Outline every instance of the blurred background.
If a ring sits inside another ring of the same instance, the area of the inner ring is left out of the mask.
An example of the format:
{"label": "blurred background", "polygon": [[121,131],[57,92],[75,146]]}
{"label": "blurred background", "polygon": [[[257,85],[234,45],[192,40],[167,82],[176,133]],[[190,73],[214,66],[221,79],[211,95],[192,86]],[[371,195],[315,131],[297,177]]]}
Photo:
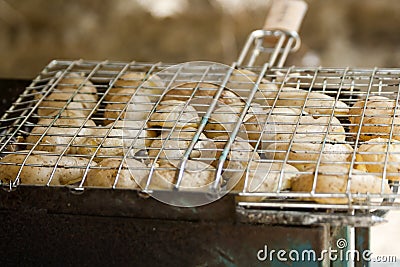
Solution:
{"label": "blurred background", "polygon": [[[248,35],[251,31],[262,27],[272,0],[77,0],[0,0],[0,77],[22,77],[33,78],[51,59],[77,59],[133,61],[162,62],[181,62],[193,60],[207,60],[230,64],[236,59]],[[308,0],[309,9],[300,32],[303,44],[302,50],[288,60],[288,64],[315,66],[361,66],[365,67],[378,66],[392,67],[400,65],[400,1],[392,0]]]}
{"label": "blurred background", "polygon": [[[262,28],[272,0],[79,0],[0,0],[0,77],[15,78],[34,78],[44,66],[54,59],[78,59],[159,62],[159,61],[176,63],[194,60],[205,60],[231,64],[237,57],[250,31]],[[392,0],[307,0],[309,8],[300,31],[303,46],[298,53],[290,57],[287,64],[309,66],[400,67],[400,1]],[[400,255],[400,245],[397,240],[399,232],[400,217],[398,212],[392,212],[388,218],[391,223],[372,228],[372,250],[375,255]]]}

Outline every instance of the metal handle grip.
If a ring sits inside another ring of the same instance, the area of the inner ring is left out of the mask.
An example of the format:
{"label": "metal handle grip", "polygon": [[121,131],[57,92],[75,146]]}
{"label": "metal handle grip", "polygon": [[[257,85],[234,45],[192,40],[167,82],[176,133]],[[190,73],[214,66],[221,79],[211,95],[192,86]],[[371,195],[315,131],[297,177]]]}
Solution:
{"label": "metal handle grip", "polygon": [[306,3],[302,0],[274,0],[264,25],[264,30],[282,30],[292,32],[298,32],[308,7]]}
{"label": "metal handle grip", "polygon": [[[260,54],[267,54],[269,58],[265,61],[271,66],[275,66],[282,67],[289,53],[297,50],[300,45],[300,39],[297,33],[307,10],[307,4],[302,0],[274,0],[271,7],[263,29],[253,31],[248,38],[239,56],[237,63],[239,65],[253,66]],[[247,65],[245,61],[247,57]]]}

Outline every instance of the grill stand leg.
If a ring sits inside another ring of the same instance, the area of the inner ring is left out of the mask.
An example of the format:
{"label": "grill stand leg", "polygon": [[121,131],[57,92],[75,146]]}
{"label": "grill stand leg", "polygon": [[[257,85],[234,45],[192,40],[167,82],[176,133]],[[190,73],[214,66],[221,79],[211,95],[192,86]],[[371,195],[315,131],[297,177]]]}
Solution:
{"label": "grill stand leg", "polygon": [[355,250],[359,252],[360,254],[360,259],[359,261],[355,261],[355,267],[368,267],[370,266],[369,261],[368,262],[364,256],[363,258],[363,254],[367,257],[368,257],[372,256],[368,253],[369,251],[370,230],[370,228],[366,227],[356,227],[355,230]]}
{"label": "grill stand leg", "polygon": [[370,265],[368,258],[371,256],[369,252],[370,236],[370,228],[366,227],[354,227],[354,247],[352,248],[350,244],[351,238],[351,227],[331,227],[331,232],[330,247],[339,253],[335,255],[342,255],[338,260],[331,260],[331,267],[348,267],[353,266],[351,263],[354,256],[354,267],[369,267]]}
{"label": "grill stand leg", "polygon": [[[351,238],[350,227],[332,226],[331,231],[330,248],[339,252],[340,251],[345,255],[350,248],[349,248],[350,244],[349,240],[351,240]],[[344,258],[339,258],[335,260],[331,259],[331,267],[350,267],[349,262]],[[343,242],[344,243],[348,244],[347,245],[342,247]],[[339,242],[339,247],[338,245]]]}

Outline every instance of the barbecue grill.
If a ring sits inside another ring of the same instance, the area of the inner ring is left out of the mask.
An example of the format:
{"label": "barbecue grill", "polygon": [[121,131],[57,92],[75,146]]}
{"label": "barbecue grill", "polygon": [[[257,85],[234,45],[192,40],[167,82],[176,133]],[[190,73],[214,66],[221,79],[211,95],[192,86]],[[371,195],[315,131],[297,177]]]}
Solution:
{"label": "barbecue grill", "polygon": [[[96,263],[149,265],[176,262],[192,266],[280,265],[280,261],[260,261],[256,254],[266,246],[277,248],[290,248],[301,252],[309,250],[320,252],[329,247],[349,251],[353,245],[359,252],[368,249],[369,227],[384,221],[385,212],[399,207],[396,163],[391,157],[396,155],[396,122],[399,98],[400,70],[385,68],[364,69],[338,68],[283,67],[286,57],[301,45],[296,26],[274,28],[270,18],[267,29],[254,31],[250,36],[238,60],[230,66],[208,62],[193,62],[178,64],[75,60],[52,60],[30,84],[20,81],[16,98],[11,100],[7,93],[3,97],[11,102],[1,119],[0,152],[3,159],[13,156],[21,158],[20,162],[0,161],[1,166],[18,170],[12,178],[2,177],[1,210],[3,219],[2,244],[6,262],[40,263],[73,265],[77,259],[84,265]],[[367,100],[385,97],[392,107],[375,108],[373,112],[392,110],[391,115],[378,115],[378,131],[364,131],[371,116]],[[252,188],[252,164],[274,176],[274,188],[258,190],[262,181]],[[344,187],[340,190],[320,191],[318,182],[323,174],[345,177]],[[284,187],[287,174],[294,176],[312,177],[311,186],[306,190],[295,191]],[[378,175],[376,191],[353,190],[355,178]],[[193,164],[197,173],[209,174],[207,184],[199,189],[186,185]],[[138,173],[145,173],[144,178],[134,180],[140,187],[121,187],[124,169],[137,178]],[[360,151],[360,146],[370,143],[364,139],[371,135],[382,138],[375,143],[384,147],[383,151]],[[91,184],[91,174],[104,175],[111,169],[117,171],[108,184]],[[33,183],[24,168],[49,170],[48,175]],[[61,181],[57,171],[79,171],[78,181]],[[382,169],[367,172],[369,166],[379,165],[369,159],[360,159],[360,155],[380,156]],[[325,259],[311,263],[317,266],[340,266],[348,263]],[[53,160],[32,163],[29,158],[45,155]],[[167,174],[173,177],[163,186],[153,184]],[[115,166],[104,166],[100,163],[112,159],[120,163]],[[66,166],[62,160],[67,157],[77,162],[74,166]],[[344,152],[333,149],[336,145],[350,148]],[[355,230],[354,245],[349,233],[352,226]],[[266,61],[259,55],[268,55],[266,63],[259,65],[257,60]],[[139,73],[143,76],[126,78],[128,73]],[[349,241],[349,246],[341,246],[336,240]],[[313,149],[295,148],[309,143]],[[284,169],[285,163],[297,167],[290,170]],[[335,171],[325,171],[326,165],[333,166]],[[63,100],[49,98],[58,93]],[[299,94],[286,99],[293,91]],[[354,114],[356,103],[362,104]],[[355,264],[361,266],[366,263],[361,260]],[[79,122],[72,126],[67,120]],[[342,103],[349,111],[343,112]],[[86,88],[94,88],[94,94]],[[292,262],[300,265],[305,261]]]}

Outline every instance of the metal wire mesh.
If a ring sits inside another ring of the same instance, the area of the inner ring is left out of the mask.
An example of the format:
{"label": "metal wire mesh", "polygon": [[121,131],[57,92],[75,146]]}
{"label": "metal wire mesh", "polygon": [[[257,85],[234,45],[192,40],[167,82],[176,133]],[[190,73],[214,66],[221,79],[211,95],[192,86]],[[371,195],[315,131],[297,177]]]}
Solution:
{"label": "metal wire mesh", "polygon": [[0,173],[3,186],[9,190],[25,184],[43,186],[68,186],[79,191],[89,186],[124,189],[138,189],[149,193],[154,190],[227,191],[238,194],[239,205],[258,207],[316,208],[323,207],[342,209],[389,209],[399,207],[397,199],[397,185],[400,174],[400,124],[398,120],[398,110],[400,69],[303,68],[222,66],[218,64],[149,64],[132,62],[56,61],[48,65],[1,118],[0,134]]}

